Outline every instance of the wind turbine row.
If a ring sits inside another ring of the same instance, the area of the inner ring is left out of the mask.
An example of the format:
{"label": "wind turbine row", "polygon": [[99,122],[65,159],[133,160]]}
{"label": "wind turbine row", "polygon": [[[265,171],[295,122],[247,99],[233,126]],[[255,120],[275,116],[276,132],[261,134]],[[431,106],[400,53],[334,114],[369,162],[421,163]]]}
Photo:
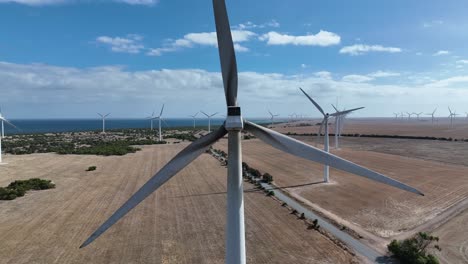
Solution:
{"label": "wind turbine row", "polygon": [[244,210],[242,168],[241,130],[245,130],[266,143],[284,152],[342,170],[404,190],[421,195],[424,195],[415,188],[331,154],[269,129],[258,125],[242,118],[240,106],[237,101],[238,79],[236,57],[226,8],[224,0],[213,0],[213,5],[221,70],[227,109],[227,116],[223,125],[215,131],[197,139],[179,153],[147,182],[127,201],[98,228],[80,247],[85,247],[96,239],[155,191],[219,140],[227,134],[228,147],[227,194],[226,253],[226,264],[246,264]]}

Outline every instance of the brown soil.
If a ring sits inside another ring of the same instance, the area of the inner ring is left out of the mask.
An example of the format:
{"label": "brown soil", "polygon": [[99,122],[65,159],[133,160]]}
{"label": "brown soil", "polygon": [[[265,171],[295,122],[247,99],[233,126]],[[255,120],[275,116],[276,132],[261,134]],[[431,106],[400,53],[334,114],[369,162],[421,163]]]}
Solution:
{"label": "brown soil", "polygon": [[[53,180],[57,185],[56,189],[30,192],[25,196],[12,201],[0,201],[0,263],[216,263],[224,263],[225,193],[226,169],[208,154],[204,154],[136,208],[92,244],[83,249],[78,249],[79,245],[104,221],[145,182],[186,144],[162,145],[143,147],[142,151],[120,157],[106,157],[75,155],[38,154],[19,156],[4,156],[8,164],[0,167],[0,186],[4,186],[13,180],[39,177]],[[349,263],[355,259],[317,231],[307,230],[303,223],[287,212],[275,201],[259,192],[247,192],[245,196],[247,255],[249,263]],[[84,172],[91,165],[97,166],[97,171]]]}
{"label": "brown soil", "polygon": [[438,243],[442,249],[440,252],[435,250],[433,252],[438,256],[441,263],[454,264],[464,264],[468,263],[468,210],[465,211],[438,228],[432,233],[440,238],[440,242]]}

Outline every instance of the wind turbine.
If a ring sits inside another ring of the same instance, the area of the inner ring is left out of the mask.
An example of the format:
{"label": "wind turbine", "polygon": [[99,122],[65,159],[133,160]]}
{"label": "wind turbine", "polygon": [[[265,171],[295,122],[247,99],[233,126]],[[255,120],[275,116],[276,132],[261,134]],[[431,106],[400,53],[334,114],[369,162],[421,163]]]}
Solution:
{"label": "wind turbine", "polygon": [[208,121],[208,132],[211,132],[211,117],[215,116],[215,115],[219,113],[217,112],[213,114],[209,115],[202,111],[200,112],[203,113],[206,117],[207,115]]}
{"label": "wind turbine", "polygon": [[108,113],[104,115],[100,113],[98,113],[99,117],[100,115],[102,119],[102,133],[105,133],[105,121],[106,117],[110,115],[110,113]]}
{"label": "wind turbine", "polygon": [[241,109],[237,101],[237,67],[233,43],[224,0],[213,0],[217,36],[223,82],[225,93],[228,115],[224,123],[219,129],[196,140],[179,153],[147,182],[83,243],[81,247],[87,246],[113,225],[147,197],[208,149],[213,144],[228,134],[227,208],[226,239],[226,264],[246,264],[243,191],[241,141],[241,131],[244,130],[276,148],[293,155],[329,165],[333,167],[408,191],[422,195],[422,193],[414,188],[346,160],[330,154],[291,138],[243,119],[241,115]]}
{"label": "wind turbine", "polygon": [[453,127],[453,118],[457,116],[459,114],[456,114],[456,111],[454,111],[452,112],[450,107],[448,107],[448,109],[450,113],[448,117],[450,118],[450,127]]}
{"label": "wind turbine", "polygon": [[437,106],[432,113],[428,113],[425,115],[430,115],[431,117],[431,123],[434,124],[434,116],[437,109]]}
{"label": "wind turbine", "polygon": [[337,115],[335,115],[335,131],[334,135],[335,139],[335,148],[338,149],[339,149],[339,137],[341,137],[341,133],[343,128],[344,122],[345,117],[350,113],[357,110],[362,109],[365,107],[355,108],[355,109],[339,111],[332,103],[332,106],[336,112]]}
{"label": "wind turbine", "polygon": [[162,141],[162,137],[161,126],[162,116],[164,108],[165,105],[163,103],[159,116],[154,117],[153,119],[158,119],[159,135],[159,141]]}
{"label": "wind turbine", "polygon": [[[324,117],[321,123],[317,139],[318,140],[321,134],[323,126],[325,127],[324,138],[324,150],[327,154],[329,151],[329,138],[328,123],[328,119],[331,117],[339,118],[339,116],[346,114],[359,109],[362,109],[363,107],[353,109],[345,111],[340,112],[338,111],[332,114],[326,113],[323,110],[318,103],[317,103],[301,88],[299,88],[304,94],[314,105],[322,114]],[[324,182],[327,183],[329,182],[329,166],[325,163],[324,170]]]}
{"label": "wind turbine", "polygon": [[0,164],[6,164],[2,162],[2,139],[5,137],[4,132],[4,123],[6,123],[11,126],[15,128],[15,129],[19,129],[9,121],[3,116],[1,108],[0,109],[0,115],[1,127],[0,144]]}
{"label": "wind turbine", "polygon": [[274,122],[274,117],[280,116],[278,115],[280,114],[273,114],[269,109],[268,111],[271,117],[270,119],[271,121],[271,126],[273,126]]}
{"label": "wind turbine", "polygon": [[417,116],[417,120],[421,120],[419,118],[422,113],[422,112],[418,113],[412,113],[415,114]]}
{"label": "wind turbine", "polygon": [[199,112],[198,112],[194,115],[188,115],[193,118],[193,127],[195,130],[195,122],[196,116],[197,116]]}
{"label": "wind turbine", "polygon": [[406,112],[408,116],[408,120],[409,122],[413,113]]}
{"label": "wind turbine", "polygon": [[153,124],[154,116],[155,112],[153,111],[151,115],[152,116],[150,116],[146,118],[150,120],[150,125],[151,123],[150,128],[152,131],[153,129]]}
{"label": "wind turbine", "polygon": [[395,115],[395,119],[398,119],[399,115],[399,113],[392,113]]}

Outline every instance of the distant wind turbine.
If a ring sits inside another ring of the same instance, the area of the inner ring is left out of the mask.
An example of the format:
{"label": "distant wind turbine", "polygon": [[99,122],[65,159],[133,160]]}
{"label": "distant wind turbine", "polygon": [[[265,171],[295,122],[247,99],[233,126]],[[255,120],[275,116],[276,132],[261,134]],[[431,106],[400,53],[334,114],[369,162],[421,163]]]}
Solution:
{"label": "distant wind turbine", "polygon": [[152,116],[150,116],[146,118],[150,120],[150,130],[153,130],[153,124],[154,116],[155,112],[153,111],[151,115]]}
{"label": "distant wind turbine", "polygon": [[408,120],[410,120],[413,113],[406,112],[408,116]]}
{"label": "distant wind turbine", "polygon": [[395,119],[398,119],[399,115],[399,113],[392,113],[395,115]]}
{"label": "distant wind turbine", "polygon": [[363,107],[357,108],[349,110],[345,110],[339,111],[332,103],[332,107],[335,109],[336,113],[340,113],[335,116],[335,131],[334,135],[335,139],[335,148],[338,149],[339,149],[339,137],[341,137],[341,133],[343,128],[344,123],[344,119],[345,119],[347,115],[354,111],[365,108]]}
{"label": "distant wind turbine", "polygon": [[227,201],[226,229],[225,264],[246,264],[246,258],[242,167],[241,132],[245,130],[266,143],[287,153],[324,164],[411,192],[422,195],[422,193],[414,188],[331,154],[327,153],[296,140],[269,129],[250,122],[242,118],[241,109],[237,101],[238,80],[234,47],[224,0],[214,0],[213,5],[219,52],[221,63],[221,71],[225,94],[228,115],[223,125],[216,131],[196,140],[180,152],[149,180],[128,200],[113,214],[82,244],[81,248],[87,246],[117,222],[160,187],[207,150],[220,139],[228,134]]}
{"label": "distant wind turbine", "polygon": [[211,132],[211,118],[217,114],[219,113],[217,112],[213,114],[209,115],[202,111],[200,112],[203,113],[206,117],[207,115],[208,121],[208,132]]}
{"label": "distant wind turbine", "polygon": [[[335,117],[335,118],[359,109],[362,109],[363,107],[353,109],[340,112],[336,112],[332,114],[326,113],[323,110],[318,103],[317,103],[301,88],[299,88],[304,94],[314,105],[322,114],[324,118],[322,120],[317,139],[319,139],[320,136],[322,131],[322,127],[326,128],[325,129],[324,134],[324,150],[327,154],[329,152],[329,148],[328,119],[331,117]],[[329,166],[325,164],[324,169],[324,182],[328,183],[329,181]]]}
{"label": "distant wind turbine", "polygon": [[270,120],[271,122],[271,126],[273,126],[274,122],[274,117],[276,117],[280,115],[278,114],[273,114],[269,109],[268,111],[271,117]]}
{"label": "distant wind turbine", "polygon": [[161,126],[162,116],[164,108],[165,105],[163,104],[159,115],[153,118],[154,119],[158,119],[159,136],[159,141],[162,141],[162,135]]}
{"label": "distant wind turbine", "polygon": [[99,117],[100,115],[102,119],[102,133],[105,133],[105,121],[106,117],[110,115],[110,113],[108,113],[104,115],[100,113],[98,113]]}
{"label": "distant wind turbine", "polygon": [[417,116],[417,120],[420,120],[420,115],[423,113],[421,112],[419,113],[412,113],[415,114]]}
{"label": "distant wind turbine", "polygon": [[428,113],[425,115],[430,115],[431,117],[431,123],[434,124],[434,117],[436,110],[437,112],[437,106],[432,113]]}
{"label": "distant wind turbine", "polygon": [[198,111],[197,113],[193,115],[188,115],[193,118],[193,127],[195,130],[195,123],[196,117],[199,113]]}
{"label": "distant wind turbine", "polygon": [[9,121],[3,116],[1,108],[0,109],[0,115],[1,127],[0,144],[0,164],[6,164],[2,162],[2,139],[5,137],[4,132],[4,123],[6,123],[11,126],[15,128],[15,129],[19,129]]}
{"label": "distant wind turbine", "polygon": [[448,109],[450,113],[448,117],[450,118],[450,127],[453,127],[453,118],[454,118],[459,114],[456,114],[456,111],[453,111],[453,113],[450,107],[448,107]]}

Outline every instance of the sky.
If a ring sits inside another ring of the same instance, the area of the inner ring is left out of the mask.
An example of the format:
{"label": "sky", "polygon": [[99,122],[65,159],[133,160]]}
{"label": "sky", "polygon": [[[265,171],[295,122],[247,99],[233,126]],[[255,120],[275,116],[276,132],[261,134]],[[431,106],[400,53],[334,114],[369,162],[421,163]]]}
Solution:
{"label": "sky", "polygon": [[[340,109],[364,106],[354,117],[390,117],[395,112],[431,112],[437,107],[436,116],[448,116],[448,106],[464,116],[468,109],[468,6],[465,1],[409,1],[403,0],[387,1],[359,0],[355,1],[265,0],[226,0],[237,57],[239,76],[239,102],[245,117],[260,117],[268,115],[268,110],[284,118],[293,113],[316,117],[320,114],[300,91],[300,86],[328,112],[332,112],[332,104],[337,104]],[[201,110],[210,113],[226,111],[216,40],[212,1],[162,0],[0,0],[0,105],[6,118],[97,118],[96,112],[111,112],[113,117],[132,118],[146,117],[165,103],[165,117],[186,117]]]}

